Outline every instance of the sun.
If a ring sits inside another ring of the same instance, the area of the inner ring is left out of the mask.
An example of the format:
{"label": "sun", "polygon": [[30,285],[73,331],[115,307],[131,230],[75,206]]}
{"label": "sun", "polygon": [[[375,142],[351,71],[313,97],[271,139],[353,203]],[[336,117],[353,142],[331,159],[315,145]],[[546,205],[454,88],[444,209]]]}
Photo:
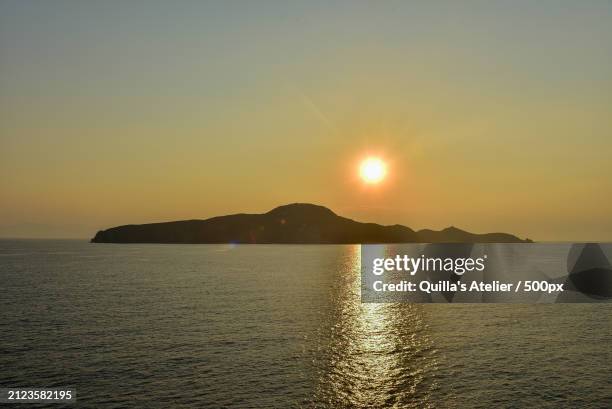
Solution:
{"label": "sun", "polygon": [[360,176],[365,183],[371,184],[375,184],[381,182],[385,177],[387,173],[387,167],[384,161],[379,158],[375,157],[369,157],[361,162],[359,170]]}

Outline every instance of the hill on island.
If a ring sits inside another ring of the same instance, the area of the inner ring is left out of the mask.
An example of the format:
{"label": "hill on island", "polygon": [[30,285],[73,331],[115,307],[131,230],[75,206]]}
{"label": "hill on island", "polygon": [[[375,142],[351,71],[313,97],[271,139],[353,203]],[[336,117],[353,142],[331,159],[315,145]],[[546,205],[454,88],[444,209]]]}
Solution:
{"label": "hill on island", "polygon": [[481,243],[513,243],[530,242],[530,239],[523,240],[513,235],[504,233],[473,234],[453,227],[446,228],[440,231],[426,230],[415,231],[406,226],[398,225],[385,226],[373,223],[363,223],[339,216],[326,207],[310,204],[295,203],[278,207],[264,214],[238,214],[215,217],[204,220],[191,220],[135,225],[126,225],[99,231],[90,242],[97,243],[240,243],[317,244],[392,243],[442,243],[446,242]]}

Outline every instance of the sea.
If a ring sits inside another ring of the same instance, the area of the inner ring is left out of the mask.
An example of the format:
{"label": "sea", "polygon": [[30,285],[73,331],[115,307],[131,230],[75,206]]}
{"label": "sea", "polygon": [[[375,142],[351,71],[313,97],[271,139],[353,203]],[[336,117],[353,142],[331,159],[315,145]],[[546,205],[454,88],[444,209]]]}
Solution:
{"label": "sea", "polygon": [[0,388],[75,388],[77,400],[65,407],[212,408],[507,408],[612,407],[612,304],[449,304],[361,303],[360,293],[360,245],[190,245],[92,244],[82,240],[0,240]]}

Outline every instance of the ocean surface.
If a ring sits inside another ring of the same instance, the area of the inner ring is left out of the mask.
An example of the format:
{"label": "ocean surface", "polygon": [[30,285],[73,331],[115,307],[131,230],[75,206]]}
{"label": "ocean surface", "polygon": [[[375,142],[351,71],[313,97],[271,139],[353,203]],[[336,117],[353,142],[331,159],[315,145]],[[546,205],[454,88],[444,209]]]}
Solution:
{"label": "ocean surface", "polygon": [[310,408],[389,408],[612,407],[612,304],[361,304],[360,299],[360,246],[272,245],[136,245],[90,244],[83,241],[0,240],[0,387],[39,388],[74,387],[78,392],[75,407]]}

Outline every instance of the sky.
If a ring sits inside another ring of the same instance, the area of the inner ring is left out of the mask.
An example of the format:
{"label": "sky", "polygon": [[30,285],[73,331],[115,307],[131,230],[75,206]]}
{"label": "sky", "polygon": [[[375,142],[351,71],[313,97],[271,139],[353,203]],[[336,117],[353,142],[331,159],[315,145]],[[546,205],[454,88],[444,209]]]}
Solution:
{"label": "sky", "polygon": [[[0,237],[92,237],[97,230],[124,224],[203,218],[232,213],[262,213],[284,203],[305,202],[325,205],[339,214],[357,220],[438,229],[452,225],[473,232],[507,232],[538,241],[612,241],[612,1],[468,1],[464,2],[354,1],[107,1],[103,2],[0,0]],[[389,176],[378,185],[365,185],[358,177],[359,161],[371,154],[386,160]]]}

